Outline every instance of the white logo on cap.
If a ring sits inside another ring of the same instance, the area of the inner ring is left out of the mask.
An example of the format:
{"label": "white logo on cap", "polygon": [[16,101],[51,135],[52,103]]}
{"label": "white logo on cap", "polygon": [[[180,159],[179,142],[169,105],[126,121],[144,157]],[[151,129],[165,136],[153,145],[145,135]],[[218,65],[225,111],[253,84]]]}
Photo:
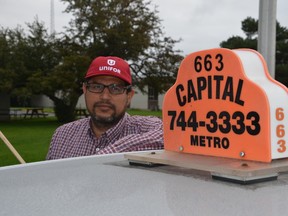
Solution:
{"label": "white logo on cap", "polygon": [[117,68],[111,66],[114,66],[116,63],[116,61],[112,59],[108,59],[107,62],[107,64],[110,66],[99,66],[99,71],[111,71],[117,73],[119,73],[120,75],[121,71],[121,70]]}
{"label": "white logo on cap", "polygon": [[107,62],[107,64],[111,66],[115,65],[116,61],[112,59],[108,59]]}

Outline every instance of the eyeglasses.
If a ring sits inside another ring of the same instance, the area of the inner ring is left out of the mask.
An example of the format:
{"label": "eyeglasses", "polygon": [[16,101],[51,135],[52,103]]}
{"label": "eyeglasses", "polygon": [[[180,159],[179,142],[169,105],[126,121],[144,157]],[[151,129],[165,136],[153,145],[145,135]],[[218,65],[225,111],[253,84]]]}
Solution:
{"label": "eyeglasses", "polygon": [[110,93],[114,95],[122,94],[127,90],[131,89],[131,85],[126,86],[119,84],[113,84],[107,85],[95,83],[85,83],[87,90],[93,93],[102,93],[106,87],[107,87]]}

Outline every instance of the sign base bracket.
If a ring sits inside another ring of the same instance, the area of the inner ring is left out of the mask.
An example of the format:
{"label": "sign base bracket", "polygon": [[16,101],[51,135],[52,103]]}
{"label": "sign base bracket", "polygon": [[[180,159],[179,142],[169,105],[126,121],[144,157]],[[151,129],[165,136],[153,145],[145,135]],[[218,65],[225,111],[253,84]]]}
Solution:
{"label": "sign base bracket", "polygon": [[229,182],[235,183],[243,185],[253,184],[258,183],[269,181],[277,180],[278,176],[278,173],[270,174],[271,175],[258,176],[250,177],[252,178],[246,177],[240,177],[227,175],[223,175],[218,173],[211,173],[212,179]]}
{"label": "sign base bracket", "polygon": [[164,151],[150,152],[141,152],[125,154],[124,157],[129,160],[130,165],[138,165],[152,167],[152,166],[167,165],[197,170],[210,172],[213,179],[218,180],[227,181],[240,184],[252,184],[261,182],[266,181],[277,180],[279,173],[288,171],[288,158],[273,160],[272,162],[268,163],[227,158],[183,153],[169,151],[163,150]]}

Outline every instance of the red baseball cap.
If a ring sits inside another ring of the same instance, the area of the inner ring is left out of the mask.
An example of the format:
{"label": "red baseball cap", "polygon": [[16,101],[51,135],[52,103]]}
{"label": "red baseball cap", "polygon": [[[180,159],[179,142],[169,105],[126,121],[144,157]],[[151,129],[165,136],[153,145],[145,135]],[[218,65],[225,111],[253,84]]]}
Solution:
{"label": "red baseball cap", "polygon": [[118,77],[126,82],[131,85],[132,84],[132,80],[131,75],[129,64],[124,60],[118,57],[112,56],[101,56],[94,59],[89,67],[89,68],[85,76],[85,79],[95,76],[103,75],[112,76]]}

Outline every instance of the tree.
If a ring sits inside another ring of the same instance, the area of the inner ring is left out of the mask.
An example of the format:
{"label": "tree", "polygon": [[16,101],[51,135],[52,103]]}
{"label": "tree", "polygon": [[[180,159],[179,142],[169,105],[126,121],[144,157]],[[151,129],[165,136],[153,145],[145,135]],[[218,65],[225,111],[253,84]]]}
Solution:
{"label": "tree", "polygon": [[79,98],[82,93],[81,87],[84,75],[90,62],[90,58],[78,52],[78,46],[68,37],[61,37],[57,38],[53,36],[47,36],[47,30],[42,28],[43,26],[39,25],[39,23],[35,23],[29,26],[31,30],[30,42],[30,46],[34,48],[35,52],[41,52],[39,53],[34,53],[35,59],[34,58],[35,65],[38,61],[42,62],[30,77],[27,87],[37,94],[44,94],[52,100],[54,104],[54,111],[58,121],[63,123],[71,121],[75,119],[75,108]]}
{"label": "tree", "polygon": [[258,21],[251,17],[247,17],[246,19],[242,21],[242,28],[241,28],[244,32],[246,35],[248,39],[252,39],[252,37],[257,35],[258,31]]}
{"label": "tree", "polygon": [[75,115],[74,113],[78,100],[82,93],[81,84],[83,79],[84,73],[90,63],[90,59],[85,56],[80,56],[76,54],[74,55],[73,54],[64,57],[59,65],[58,65],[48,74],[43,78],[43,72],[35,73],[30,79],[30,85],[34,90],[34,92],[38,90],[39,93],[43,93],[51,99],[54,103],[54,111],[57,118],[59,122],[67,122],[71,121],[75,119]]}
{"label": "tree", "polygon": [[[36,19],[32,24],[28,24],[29,30],[28,34],[19,31],[12,31],[12,36],[0,38],[0,53],[6,49],[11,49],[9,59],[17,59],[17,65],[13,64],[7,60],[7,65],[3,64],[0,69],[6,72],[11,69],[10,75],[5,78],[6,86],[10,85],[12,90],[14,86],[22,87],[21,91],[26,93],[22,95],[43,94],[49,97],[54,103],[56,116],[60,122],[68,122],[74,120],[74,111],[79,97],[82,93],[81,89],[83,78],[90,62],[96,57],[102,55],[106,56],[113,55],[118,56],[128,61],[133,66],[133,79],[140,87],[145,84],[154,86],[160,92],[167,88],[163,81],[171,82],[176,76],[176,67],[183,57],[173,47],[178,41],[164,36],[156,9],[152,10],[150,6],[151,2],[140,0],[61,0],[67,4],[66,12],[75,15],[64,32],[49,36],[44,25]],[[9,46],[5,47],[7,42]]]}
{"label": "tree", "polygon": [[173,50],[173,45],[177,42],[169,37],[166,37],[162,40],[155,41],[155,46],[150,48],[144,55],[140,56],[138,61],[131,64],[131,68],[133,72],[134,76],[133,82],[137,85],[142,92],[145,92],[145,87],[148,86],[153,87],[156,95],[159,93],[163,93],[168,90],[171,86],[175,82],[179,66],[183,58],[183,56],[177,53],[181,52]]}
{"label": "tree", "polygon": [[[275,79],[287,86],[288,86],[288,78],[287,74],[288,68],[288,30],[286,27],[282,27],[279,22],[276,22],[276,60],[275,75]],[[243,48],[249,48],[257,50],[258,25],[258,21],[250,17],[249,17],[242,21],[242,28],[247,38],[243,38],[239,36],[234,36],[227,39],[228,40],[220,42],[220,47],[232,49]]]}
{"label": "tree", "polygon": [[[137,86],[142,93],[146,93],[149,95],[148,106],[149,109],[159,109],[158,104],[158,95],[167,91],[175,82],[179,66],[183,58],[183,56],[179,54],[181,52],[178,50],[174,51],[173,47],[178,41],[174,40],[169,37],[165,37],[163,40],[159,39],[154,42],[155,46],[153,46],[144,53],[144,55],[139,56],[139,60],[137,62],[133,62],[130,66],[134,75],[133,79],[133,83]],[[150,101],[150,97],[153,93],[153,99]],[[151,106],[150,102],[151,102],[154,104]]]}
{"label": "tree", "polygon": [[[151,85],[161,93],[167,89],[163,84],[164,78],[170,83],[175,80],[177,72],[177,66],[183,58],[180,54],[180,51],[174,50],[174,45],[180,40],[174,40],[169,37],[165,37],[162,31],[161,23],[156,10],[152,11],[149,7],[151,3],[150,1],[136,0],[119,0],[85,1],[61,0],[69,5],[65,11],[73,14],[75,19],[71,21],[68,30],[74,40],[82,47],[91,59],[97,56],[102,55],[108,56],[113,55],[119,56],[131,63],[134,83],[144,92],[143,85]],[[153,77],[154,82],[150,82]],[[157,81],[154,77],[158,77]]]}
{"label": "tree", "polygon": [[[133,66],[138,65],[132,68],[134,83],[142,89],[142,85],[152,85],[156,88],[158,92],[163,92],[163,88],[167,90],[167,86],[163,85],[164,77],[171,84],[171,77],[175,80],[177,71],[176,67],[182,58],[173,48],[178,41],[172,39],[164,36],[156,10],[152,11],[149,7],[152,2],[146,2],[142,0],[92,0],[86,1],[76,0],[61,0],[67,4],[66,12],[73,14],[74,18],[71,20],[66,32],[62,34],[61,44],[63,45],[63,59],[70,59],[71,53],[75,53],[72,56],[73,61],[79,66],[74,65],[73,71],[77,71],[73,77],[75,82],[78,86],[71,87],[75,91],[70,90],[66,96],[71,95],[75,100],[80,93],[79,89],[81,88],[80,81],[88,67],[88,62],[98,56],[104,55],[105,56],[118,56],[128,61]],[[72,64],[65,62],[66,67],[60,67],[63,75],[72,69]],[[66,106],[66,110],[74,111],[72,107],[76,105],[75,101],[73,102],[65,100],[70,107]],[[58,87],[64,91],[67,86]]]}
{"label": "tree", "polygon": [[17,95],[19,100],[23,99],[23,101],[31,96],[30,92],[25,88],[29,74],[30,73],[27,64],[29,60],[29,56],[30,52],[25,34],[23,29],[19,26],[14,29],[6,29],[2,28],[0,34],[1,40],[0,51],[1,55],[0,68],[1,72],[1,77],[0,82],[1,86],[0,88],[1,92],[5,92],[13,96]]}
{"label": "tree", "polygon": [[15,75],[14,71],[11,71],[9,66],[10,62],[10,55],[8,55],[6,54],[11,52],[11,51],[8,38],[9,30],[7,29],[1,28],[0,33],[0,79],[0,92],[3,92],[7,94],[11,92],[13,88],[13,80],[15,76]]}
{"label": "tree", "polygon": [[120,56],[125,59],[138,59],[139,54],[142,54],[150,45],[152,38],[157,37],[161,34],[160,21],[154,12],[149,9],[150,2],[145,2],[142,0],[92,0],[85,1],[79,0],[63,0],[61,1],[68,4],[68,5],[65,11],[74,15],[74,19],[70,21],[70,26],[67,28],[71,38],[77,42],[87,53],[91,58],[102,55],[111,55]]}
{"label": "tree", "polygon": [[239,36],[233,36],[229,38],[225,41],[223,41],[220,43],[220,47],[229,48],[229,49],[244,48],[250,48],[256,50],[257,50],[257,37],[258,25],[258,21],[250,17],[247,17],[246,19],[242,21],[242,29],[244,32],[246,36],[246,38],[243,38]]}

